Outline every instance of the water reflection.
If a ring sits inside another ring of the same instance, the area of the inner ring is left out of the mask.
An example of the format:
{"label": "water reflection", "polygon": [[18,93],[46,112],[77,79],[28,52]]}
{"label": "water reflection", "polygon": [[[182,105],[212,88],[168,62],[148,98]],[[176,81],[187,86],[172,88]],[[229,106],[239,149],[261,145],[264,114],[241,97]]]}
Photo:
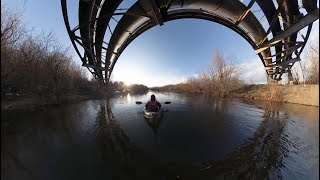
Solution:
{"label": "water reflection", "polygon": [[[163,107],[171,110],[161,119],[149,121],[143,118],[142,114],[136,112],[142,108],[134,104],[135,100],[144,100],[149,98],[148,94],[137,96],[127,96],[116,99],[92,101],[71,105],[60,108],[49,108],[45,111],[29,112],[20,111],[14,112],[6,112],[1,114],[1,170],[3,179],[140,179],[310,179],[319,177],[319,151],[319,116],[314,115],[319,113],[319,108],[313,108],[305,106],[265,103],[248,101],[244,102],[232,99],[226,100],[209,100],[199,97],[165,94],[158,94],[158,99],[172,100],[172,104]],[[157,142],[153,142],[152,135],[156,138]],[[185,161],[178,158],[191,158]]]}
{"label": "water reflection", "polygon": [[144,118],[145,121],[149,127],[153,130],[154,134],[157,134],[158,129],[163,119],[163,117],[159,117],[161,118],[156,118],[152,119]]}
{"label": "water reflection", "polygon": [[[101,149],[107,166],[113,163],[108,167],[112,169],[113,178],[118,179],[141,179],[174,178],[179,177],[183,179],[210,179],[213,177],[219,178],[254,179],[263,179],[268,177],[268,173],[282,166],[282,162],[288,151],[288,140],[283,135],[283,131],[289,118],[289,114],[281,115],[271,104],[265,107],[265,111],[263,116],[263,120],[252,138],[250,138],[240,147],[233,152],[225,160],[209,162],[209,161],[197,165],[187,164],[171,163],[167,164],[148,153],[144,152],[133,144],[121,128],[116,118],[113,114],[108,100],[106,103],[106,109],[102,103],[97,118],[99,125],[99,136],[101,144]],[[157,129],[162,120],[152,122],[146,119],[146,123],[153,129],[154,133],[157,133]],[[278,178],[281,178],[281,174],[278,172]],[[104,114],[107,113],[107,118]]]}
{"label": "water reflection", "polygon": [[227,101],[226,99],[216,98],[208,98],[210,99],[205,98],[203,101],[207,104],[210,105],[212,111],[217,112],[221,112],[225,113],[228,112],[231,104],[231,103],[229,102],[233,100]]}
{"label": "water reflection", "polygon": [[127,103],[131,103],[132,102],[132,98],[129,92],[126,96],[127,102]]}
{"label": "water reflection", "polygon": [[[59,154],[64,150],[66,144],[76,144],[80,138],[73,139],[74,135],[72,131],[77,127],[78,122],[74,121],[76,117],[83,117],[87,112],[81,104],[70,107],[66,107],[62,110],[58,108],[53,108],[49,111],[45,110],[36,111],[1,112],[1,178],[10,180],[11,179],[45,179],[59,179],[60,174],[53,173],[48,177],[44,176],[45,172],[55,172],[59,171],[59,167],[58,163],[60,158]],[[68,161],[68,158],[62,158],[63,160]],[[69,119],[66,121],[61,121],[61,119]],[[73,113],[68,113],[74,110],[77,110]]]}
{"label": "water reflection", "polygon": [[101,107],[97,117],[97,124],[99,124],[97,131],[98,133],[96,137],[100,147],[102,157],[105,163],[105,166],[111,169],[112,179],[154,179],[154,177],[162,176],[169,173],[165,173],[161,170],[166,170],[164,165],[160,163],[157,159],[151,155],[141,150],[134,145],[126,135],[120,126],[113,114],[108,99],[105,104],[101,104]]}
{"label": "water reflection", "polygon": [[[223,178],[250,179],[261,179],[268,178],[268,173],[282,166],[282,162],[288,151],[288,148],[286,144],[287,140],[283,135],[283,131],[287,123],[289,116],[287,115],[281,116],[278,111],[274,109],[274,105],[269,105],[265,108],[265,112],[263,116],[263,120],[252,138],[249,138],[246,143],[229,155],[229,157],[221,161],[214,162],[210,164],[207,169],[202,169],[217,176]],[[279,173],[277,178],[281,178],[281,174]]]}

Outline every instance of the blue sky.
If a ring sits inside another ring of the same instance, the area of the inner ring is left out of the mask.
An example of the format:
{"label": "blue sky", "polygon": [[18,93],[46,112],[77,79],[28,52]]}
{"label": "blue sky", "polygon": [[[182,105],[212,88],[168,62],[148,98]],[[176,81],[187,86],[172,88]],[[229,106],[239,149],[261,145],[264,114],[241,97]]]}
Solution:
{"label": "blue sky", "polygon": [[[168,84],[173,84],[181,82],[205,69],[210,62],[215,51],[219,51],[224,54],[235,57],[242,70],[241,78],[247,82],[262,83],[266,83],[266,75],[262,63],[251,47],[241,36],[229,29],[219,24],[203,20],[189,19],[183,19],[164,23],[164,26],[157,26],[147,31],[134,40],[124,51],[116,63],[112,76],[112,80],[123,81],[128,84],[137,83],[144,84],[148,86],[160,86]],[[53,32],[57,40],[66,47],[70,47],[70,52],[73,56],[73,59],[76,63],[81,64],[80,58],[76,54],[72,46],[64,24],[61,9],[60,0],[49,0],[45,1],[37,0],[8,0],[1,2],[13,9],[18,9],[23,11],[23,20],[28,27],[32,27],[35,32]],[[68,0],[69,21],[72,27],[77,26],[77,14],[78,0]],[[319,19],[313,29],[312,38],[320,38],[317,35],[319,31]],[[126,1],[126,3],[131,3],[134,1]]]}

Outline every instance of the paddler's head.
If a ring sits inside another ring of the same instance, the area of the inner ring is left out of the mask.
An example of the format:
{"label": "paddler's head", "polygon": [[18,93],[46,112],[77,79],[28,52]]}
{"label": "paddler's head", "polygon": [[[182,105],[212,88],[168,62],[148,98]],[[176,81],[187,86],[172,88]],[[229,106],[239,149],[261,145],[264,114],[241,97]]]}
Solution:
{"label": "paddler's head", "polygon": [[155,101],[156,99],[154,94],[152,94],[151,97],[151,101]]}

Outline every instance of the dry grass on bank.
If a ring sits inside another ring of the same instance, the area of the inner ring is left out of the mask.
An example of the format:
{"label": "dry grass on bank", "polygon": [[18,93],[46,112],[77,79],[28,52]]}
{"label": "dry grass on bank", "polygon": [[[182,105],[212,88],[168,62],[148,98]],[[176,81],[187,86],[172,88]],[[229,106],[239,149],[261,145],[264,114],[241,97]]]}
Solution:
{"label": "dry grass on bank", "polygon": [[283,92],[285,88],[285,85],[245,85],[239,89],[230,93],[232,97],[249,98],[247,99],[262,100],[275,101],[280,102],[284,100],[284,96]]}

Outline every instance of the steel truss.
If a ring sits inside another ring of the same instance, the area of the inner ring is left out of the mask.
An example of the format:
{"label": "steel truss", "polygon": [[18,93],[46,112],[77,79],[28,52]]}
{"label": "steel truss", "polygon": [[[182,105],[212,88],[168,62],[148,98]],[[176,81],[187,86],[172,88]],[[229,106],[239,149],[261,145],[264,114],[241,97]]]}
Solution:
{"label": "steel truss", "polygon": [[[278,81],[284,73],[291,73],[291,68],[295,62],[300,61],[300,56],[310,35],[313,22],[319,19],[319,11],[316,0],[303,0],[300,6],[297,0],[252,0],[246,5],[238,0],[138,0],[130,7],[124,9],[119,7],[123,0],[79,0],[78,26],[71,28],[69,23],[66,0],[61,0],[62,11],[65,24],[72,43],[83,64],[93,75],[97,79],[103,83],[108,82],[117,60],[126,47],[138,36],[149,29],[157,25],[162,25],[169,21],[185,18],[194,18],[207,20],[221,24],[231,29],[243,37],[253,48],[262,61],[269,78]],[[254,13],[252,8],[256,2],[268,23],[268,27],[264,28],[261,22],[263,18],[259,19]],[[103,41],[106,36],[110,37],[108,42]],[[110,28],[113,23],[115,28]],[[82,48],[83,54],[78,47]]]}

